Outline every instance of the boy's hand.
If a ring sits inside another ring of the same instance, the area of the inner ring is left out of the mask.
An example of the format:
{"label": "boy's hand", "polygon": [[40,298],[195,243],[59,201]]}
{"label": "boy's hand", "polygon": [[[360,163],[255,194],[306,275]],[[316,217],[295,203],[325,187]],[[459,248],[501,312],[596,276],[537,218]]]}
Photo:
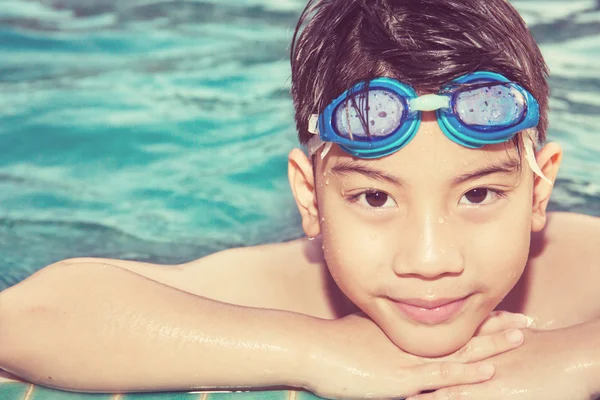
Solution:
{"label": "boy's hand", "polygon": [[476,364],[480,360],[505,352],[519,346],[523,341],[511,342],[505,331],[512,328],[524,328],[527,322],[526,317],[507,313],[495,313],[482,324],[477,335],[462,349],[451,355],[438,359],[429,359],[417,357],[403,351],[393,344],[374,322],[362,314],[356,314],[331,322],[331,330],[325,340],[314,347],[307,368],[308,373],[305,388],[323,397],[336,398],[380,398],[405,397],[417,394],[423,391],[487,381],[493,376],[494,371],[492,365]]}
{"label": "boy's hand", "polygon": [[520,346],[523,342],[523,334],[519,329],[527,328],[528,324],[528,318],[522,314],[511,313],[504,311],[494,311],[490,315],[480,326],[471,340],[464,346],[456,352],[445,357],[434,359],[422,359],[432,361],[444,361],[468,363],[478,362],[505,352]]}
{"label": "boy's hand", "polygon": [[525,331],[524,345],[513,351],[488,359],[497,367],[494,378],[484,383],[444,388],[434,392],[411,397],[410,400],[462,400],[475,399],[498,400],[502,399],[535,400],[543,399],[552,400],[588,400],[598,395],[590,385],[592,380],[586,370],[593,368],[594,361],[588,361],[589,349],[585,349],[586,343],[594,345],[594,339],[578,333],[578,329],[567,328],[553,331]]}

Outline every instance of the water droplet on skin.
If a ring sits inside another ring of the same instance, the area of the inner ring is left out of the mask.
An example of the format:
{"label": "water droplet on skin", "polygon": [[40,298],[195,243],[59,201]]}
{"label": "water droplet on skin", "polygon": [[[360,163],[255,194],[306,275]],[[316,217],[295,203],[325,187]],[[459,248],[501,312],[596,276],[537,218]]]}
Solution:
{"label": "water droplet on skin", "polygon": [[442,217],[439,217],[438,219],[438,223],[443,224],[445,221],[446,220]]}
{"label": "water droplet on skin", "polygon": [[329,185],[330,181],[328,177],[325,182],[325,185]]}
{"label": "water droplet on skin", "polygon": [[324,216],[323,218],[322,216],[321,221],[323,223],[326,221]]}

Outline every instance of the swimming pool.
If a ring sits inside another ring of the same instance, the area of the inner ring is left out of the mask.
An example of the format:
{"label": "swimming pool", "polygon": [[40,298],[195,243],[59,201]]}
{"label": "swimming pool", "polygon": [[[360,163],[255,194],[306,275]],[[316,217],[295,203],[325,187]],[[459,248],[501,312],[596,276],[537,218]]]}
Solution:
{"label": "swimming pool", "polygon": [[[289,239],[302,235],[286,176],[286,154],[296,143],[289,89],[288,43],[304,0],[152,1],[48,0],[35,2],[20,0],[0,3],[0,149],[0,289],[14,284],[42,266],[61,259],[78,256],[114,257],[172,263],[190,260],[222,248]],[[552,102],[550,137],[564,145],[566,156],[552,207],[600,215],[600,141],[596,139],[600,122],[600,8],[598,1],[516,1],[516,5],[530,24],[551,68]]]}
{"label": "swimming pool", "polygon": [[[133,259],[164,263],[180,263],[224,248],[290,239],[302,235],[295,206],[286,182],[286,154],[296,143],[289,87],[288,43],[305,0],[208,0],[204,1],[152,0],[16,0],[0,2],[0,223],[0,290],[12,285],[49,263],[69,257],[90,256]],[[551,208],[600,215],[600,95],[600,0],[551,1],[547,0],[521,0],[513,2],[529,23],[551,69],[552,93],[549,136],[563,145],[566,155]]]}

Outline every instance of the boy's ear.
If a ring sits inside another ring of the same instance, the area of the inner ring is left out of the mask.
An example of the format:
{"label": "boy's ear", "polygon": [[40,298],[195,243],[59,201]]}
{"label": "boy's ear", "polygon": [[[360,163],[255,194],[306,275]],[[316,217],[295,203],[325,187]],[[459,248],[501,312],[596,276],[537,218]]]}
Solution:
{"label": "boy's ear", "polygon": [[[546,223],[546,209],[553,189],[553,185],[551,185],[536,175],[534,178],[532,211],[532,232],[540,232],[544,227]],[[548,143],[536,153],[536,160],[543,173],[550,181],[555,182],[562,159],[563,152],[561,147],[556,143]]]}
{"label": "boy's ear", "polygon": [[315,182],[315,175],[313,171],[313,165],[307,156],[299,149],[293,149],[288,156],[288,176],[291,188],[301,215],[303,229],[306,235],[313,238],[321,234],[320,229]]}

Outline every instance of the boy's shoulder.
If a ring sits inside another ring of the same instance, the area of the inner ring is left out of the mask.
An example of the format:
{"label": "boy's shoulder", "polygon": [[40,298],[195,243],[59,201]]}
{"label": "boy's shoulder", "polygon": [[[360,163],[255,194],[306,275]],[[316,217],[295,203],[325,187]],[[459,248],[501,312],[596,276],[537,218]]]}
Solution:
{"label": "boy's shoulder", "polygon": [[327,269],[318,240],[312,241],[305,238],[287,242],[229,249],[216,253],[177,267],[185,277],[188,286],[187,291],[209,298],[229,303],[260,308],[282,309],[325,318],[335,318],[343,315],[340,294]]}
{"label": "boy's shoulder", "polygon": [[578,229],[593,230],[597,232],[600,228],[600,217],[577,213],[567,212],[548,212],[548,222],[546,229],[557,234],[556,228],[561,227],[566,227]]}
{"label": "boy's shoulder", "polygon": [[560,212],[548,213],[548,221],[545,229],[532,235],[530,257],[525,271],[520,281],[500,307],[515,312],[522,312],[531,316],[538,320],[536,327],[552,329],[600,318],[600,254],[600,218],[579,214]]}
{"label": "boy's shoulder", "polygon": [[544,230],[533,235],[531,253],[533,257],[542,256],[544,261],[559,266],[578,264],[578,268],[586,268],[591,273],[600,273],[600,233],[600,218],[582,214],[562,212],[548,213],[548,221]]}

